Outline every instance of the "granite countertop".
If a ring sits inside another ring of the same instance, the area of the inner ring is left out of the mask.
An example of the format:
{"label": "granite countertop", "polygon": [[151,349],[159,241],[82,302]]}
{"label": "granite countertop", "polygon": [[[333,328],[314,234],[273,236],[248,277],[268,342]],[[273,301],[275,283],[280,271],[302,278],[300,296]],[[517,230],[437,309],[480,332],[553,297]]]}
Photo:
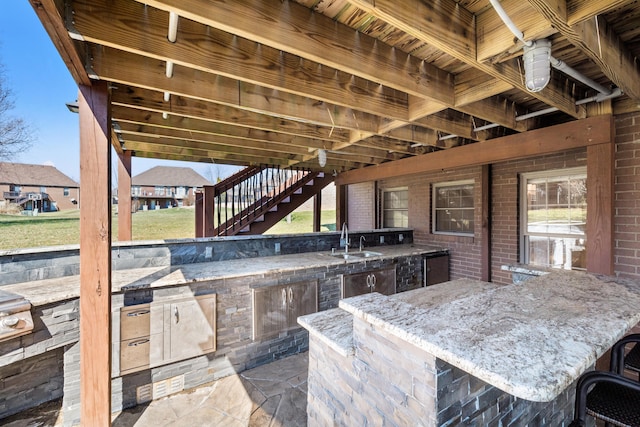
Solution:
{"label": "granite countertop", "polygon": [[[440,247],[409,244],[372,247],[364,248],[379,254],[365,258],[351,257],[347,259],[331,256],[330,252],[313,252],[253,258],[169,266],[152,267],[112,271],[112,292],[116,293],[139,289],[173,286],[211,280],[275,273],[296,270],[334,266],[347,263],[368,262],[385,258],[393,258],[438,252],[447,250]],[[80,285],[79,275],[59,278],[25,282],[2,286],[2,289],[23,296],[36,306],[79,297]]]}
{"label": "granite countertop", "polygon": [[[375,293],[339,301],[341,309],[421,348],[439,358],[517,397],[533,401],[551,401],[575,380],[621,337],[640,321],[640,284],[599,277],[584,273],[559,271],[531,279],[521,285],[496,286],[485,282],[463,279],[388,297]],[[328,327],[316,322],[314,334],[323,333]]]}

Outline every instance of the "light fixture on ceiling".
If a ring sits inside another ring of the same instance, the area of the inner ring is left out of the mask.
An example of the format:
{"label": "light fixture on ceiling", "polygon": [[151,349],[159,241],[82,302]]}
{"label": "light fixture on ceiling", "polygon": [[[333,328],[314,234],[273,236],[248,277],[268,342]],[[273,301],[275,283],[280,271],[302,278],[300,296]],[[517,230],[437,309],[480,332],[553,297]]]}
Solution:
{"label": "light fixture on ceiling", "polygon": [[551,41],[544,39],[540,39],[527,45],[525,43],[523,56],[525,75],[525,82],[527,90],[531,92],[538,92],[545,88],[550,81],[551,55]]}
{"label": "light fixture on ceiling", "polygon": [[73,113],[79,113],[79,105],[77,100],[73,102],[69,102],[65,104],[69,111]]}
{"label": "light fixture on ceiling", "polygon": [[322,167],[326,166],[327,157],[326,154],[326,150],[322,149],[319,149],[318,152],[318,160],[320,167]]}

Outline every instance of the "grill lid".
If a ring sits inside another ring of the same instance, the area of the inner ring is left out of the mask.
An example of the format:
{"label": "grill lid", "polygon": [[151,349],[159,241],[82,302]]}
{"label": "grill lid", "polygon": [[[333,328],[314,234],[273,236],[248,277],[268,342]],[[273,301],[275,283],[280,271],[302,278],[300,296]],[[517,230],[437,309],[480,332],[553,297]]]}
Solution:
{"label": "grill lid", "polygon": [[4,341],[12,338],[30,333],[34,327],[33,321],[30,310],[31,306],[30,302],[21,296],[7,291],[0,290],[0,341]]}
{"label": "grill lid", "polygon": [[0,290],[0,316],[4,316],[14,314],[18,312],[30,310],[31,306],[30,302],[23,297],[19,295],[6,291]]}

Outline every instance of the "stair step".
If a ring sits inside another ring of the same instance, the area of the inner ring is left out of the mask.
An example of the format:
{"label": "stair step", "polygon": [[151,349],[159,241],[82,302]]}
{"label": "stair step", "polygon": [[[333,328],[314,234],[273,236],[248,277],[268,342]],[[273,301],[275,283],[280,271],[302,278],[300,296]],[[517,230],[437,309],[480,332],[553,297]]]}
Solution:
{"label": "stair step", "polygon": [[294,194],[302,194],[303,192],[302,188],[296,190],[295,189]]}
{"label": "stair step", "polygon": [[264,222],[265,218],[264,215],[261,215],[261,216],[255,219],[254,222]]}
{"label": "stair step", "polygon": [[291,200],[289,195],[288,197],[284,198],[280,203],[290,203]]}

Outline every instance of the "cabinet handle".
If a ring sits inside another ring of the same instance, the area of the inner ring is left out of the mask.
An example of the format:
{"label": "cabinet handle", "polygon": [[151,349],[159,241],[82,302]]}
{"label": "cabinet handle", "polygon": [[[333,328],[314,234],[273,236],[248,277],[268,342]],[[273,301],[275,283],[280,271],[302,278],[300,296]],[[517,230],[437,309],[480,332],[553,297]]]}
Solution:
{"label": "cabinet handle", "polygon": [[179,311],[177,306],[175,306],[174,309],[174,315],[176,322],[176,324],[179,323],[180,319]]}
{"label": "cabinet handle", "polygon": [[293,292],[292,287],[289,287],[288,293],[289,299],[289,303],[292,303],[293,301]]}
{"label": "cabinet handle", "polygon": [[282,303],[283,307],[286,307],[287,303],[287,292],[285,288],[283,288],[282,291]]}
{"label": "cabinet handle", "polygon": [[147,339],[141,339],[139,340],[130,342],[128,345],[129,346],[133,347],[145,344],[149,342],[151,340]]}
{"label": "cabinet handle", "polygon": [[151,313],[149,309],[141,309],[143,310],[139,310],[127,313],[127,316],[130,317],[136,317]]}
{"label": "cabinet handle", "polygon": [[368,288],[371,288],[371,276],[369,273],[366,278],[366,284]]}
{"label": "cabinet handle", "polygon": [[377,281],[375,274],[370,275],[372,276],[372,281],[371,279],[372,285],[372,289],[374,289],[376,285]]}

